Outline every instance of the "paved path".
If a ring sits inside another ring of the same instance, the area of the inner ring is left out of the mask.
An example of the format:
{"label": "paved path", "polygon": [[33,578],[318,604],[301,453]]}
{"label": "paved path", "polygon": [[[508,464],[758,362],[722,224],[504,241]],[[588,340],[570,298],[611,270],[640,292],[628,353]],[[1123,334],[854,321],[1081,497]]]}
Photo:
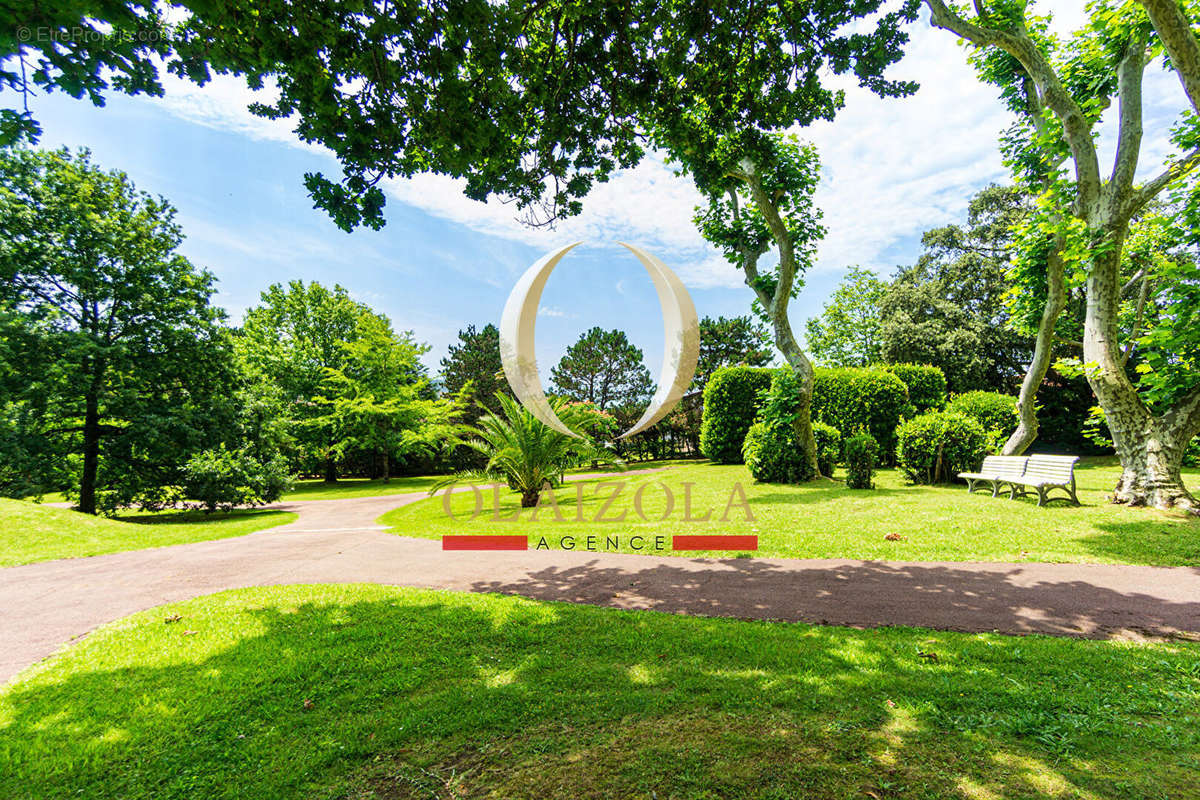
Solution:
{"label": "paved path", "polygon": [[383,512],[426,496],[424,492],[407,495],[288,503],[277,507],[300,513],[294,523],[241,537],[0,569],[0,682],[101,624],[150,607],[235,587],[297,583],[370,582],[452,590],[497,592],[543,599],[668,612],[865,626],[910,625],[960,631],[1032,632],[1095,638],[1200,637],[1200,569],[1076,564],[937,562],[870,562],[849,560],[703,559],[560,551],[496,552],[443,552],[438,541],[387,535],[375,521]]}

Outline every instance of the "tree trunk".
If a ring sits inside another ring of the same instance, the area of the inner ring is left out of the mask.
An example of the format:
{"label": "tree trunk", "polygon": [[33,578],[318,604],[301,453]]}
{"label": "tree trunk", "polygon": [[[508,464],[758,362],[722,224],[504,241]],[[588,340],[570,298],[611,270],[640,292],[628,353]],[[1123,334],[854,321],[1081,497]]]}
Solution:
{"label": "tree trunk", "polygon": [[1064,280],[1064,268],[1059,250],[1056,246],[1049,254],[1047,260],[1047,299],[1040,321],[1031,362],[1024,377],[1018,399],[1019,424],[1002,449],[1002,455],[1019,455],[1025,452],[1037,437],[1039,426],[1036,406],[1037,394],[1051,363],[1055,326],[1066,304],[1066,294]]}
{"label": "tree trunk", "polygon": [[822,477],[818,463],[818,456],[811,421],[811,406],[814,382],[814,371],[811,363],[796,342],[785,309],[778,319],[773,312],[771,317],[775,333],[776,344],[787,360],[795,375],[800,388],[798,414],[794,427],[806,460],[809,464],[814,478]]}
{"label": "tree trunk", "polygon": [[1196,409],[1179,407],[1163,417],[1155,417],[1142,399],[1127,375],[1117,336],[1117,315],[1119,308],[1119,265],[1124,231],[1111,234],[1112,244],[1095,257],[1087,282],[1087,306],[1084,337],[1084,360],[1091,366],[1087,371],[1087,379],[1104,412],[1123,470],[1112,497],[1114,503],[1200,512],[1200,506],[1183,485],[1180,472],[1183,453],[1195,430]]}
{"label": "tree trunk", "polygon": [[540,494],[540,490],[536,489],[530,489],[522,492],[521,497],[521,508],[531,508],[537,505]]}
{"label": "tree trunk", "polygon": [[383,477],[383,482],[388,483],[390,482],[390,457],[388,451],[383,451],[382,456],[383,467],[382,471]]}
{"label": "tree trunk", "polygon": [[324,483],[336,483],[338,480],[338,474],[336,462],[333,458],[328,458],[325,463],[324,476]]}
{"label": "tree trunk", "polygon": [[96,500],[95,495],[98,471],[98,455],[100,438],[98,402],[98,387],[94,382],[87,395],[83,431],[83,462],[79,493],[78,509],[83,513],[96,514]]}

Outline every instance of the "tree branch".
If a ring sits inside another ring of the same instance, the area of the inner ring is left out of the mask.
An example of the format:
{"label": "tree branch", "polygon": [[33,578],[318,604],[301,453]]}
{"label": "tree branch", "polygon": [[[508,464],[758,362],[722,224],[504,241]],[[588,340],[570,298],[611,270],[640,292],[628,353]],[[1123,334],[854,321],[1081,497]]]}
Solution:
{"label": "tree branch", "polygon": [[1080,203],[1086,222],[1096,211],[1101,189],[1098,159],[1091,133],[1093,124],[1063,85],[1046,58],[1029,36],[1023,25],[1014,29],[1006,30],[983,27],[966,20],[946,6],[943,0],[924,0],[931,12],[931,22],[934,26],[954,33],[978,46],[1000,48],[1016,59],[1038,87],[1042,102],[1054,113],[1061,123],[1074,162]]}
{"label": "tree branch", "polygon": [[1197,148],[1171,164],[1161,173],[1144,184],[1136,191],[1130,194],[1126,202],[1126,213],[1131,215],[1135,213],[1156,197],[1160,192],[1173,182],[1187,175],[1200,166],[1200,148]]}
{"label": "tree branch", "polygon": [[1176,0],[1140,0],[1160,38],[1194,111],[1200,114],[1200,46],[1189,20]]}
{"label": "tree branch", "polygon": [[1114,206],[1126,197],[1132,184],[1137,167],[1143,133],[1142,82],[1145,60],[1146,37],[1139,33],[1130,38],[1118,68],[1119,128],[1116,154],[1107,192],[1110,203]]}

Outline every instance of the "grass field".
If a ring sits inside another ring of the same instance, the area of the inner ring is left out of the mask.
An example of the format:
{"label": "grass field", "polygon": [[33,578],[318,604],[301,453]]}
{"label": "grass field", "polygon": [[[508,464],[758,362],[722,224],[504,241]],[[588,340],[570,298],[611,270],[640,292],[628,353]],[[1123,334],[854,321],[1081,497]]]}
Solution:
{"label": "grass field", "polygon": [[[1040,509],[1032,499],[993,499],[987,492],[968,495],[963,486],[910,486],[896,470],[880,471],[874,491],[855,491],[834,480],[800,486],[754,484],[745,467],[690,463],[660,473],[604,479],[624,481],[624,489],[606,510],[603,506],[616,487],[599,488],[599,480],[564,487],[556,492],[561,522],[550,508],[520,510],[517,496],[501,487],[497,515],[491,487],[481,490],[481,513],[471,520],[476,501],[468,487],[460,487],[451,498],[452,518],[446,515],[442,494],[385,514],[381,521],[401,535],[437,538],[446,534],[527,534],[531,546],[584,548],[590,535],[599,550],[668,554],[673,534],[758,534],[758,556],[809,558],[850,558],[900,560],[1094,562],[1200,566],[1200,519],[1111,505],[1103,498],[1116,482],[1119,469],[1111,460],[1082,464],[1077,470],[1081,508],[1056,503]],[[736,494],[726,522],[722,521],[735,484],[745,491],[746,506]],[[712,512],[708,522],[685,521],[687,494],[694,518]],[[1187,471],[1189,486],[1200,487],[1200,470]],[[662,485],[670,490],[673,500],[670,511]],[[634,503],[640,489],[642,516]],[[654,550],[656,534],[665,549]],[[516,521],[495,521],[514,516]]]}
{"label": "grass field", "polygon": [[335,483],[326,483],[320,479],[312,479],[296,481],[292,490],[284,495],[280,502],[316,500],[327,500],[400,494],[427,490],[438,480],[440,476],[412,476],[393,478],[389,481],[354,478],[341,479]]}
{"label": "grass field", "polygon": [[0,498],[0,567],[68,557],[78,557],[237,536],[291,522],[298,516],[289,512],[250,510],[207,515],[197,512],[130,513],[114,519],[93,516],[66,509],[45,506],[23,501]]}
{"label": "grass field", "polygon": [[1200,766],[1200,644],[1111,642],[946,633],[912,629],[863,630],[689,617],[380,586],[340,585],[249,588],[165,606],[116,622],[19,677],[0,693],[0,795],[11,800],[63,798],[566,798],[973,798],[1062,797],[1125,800],[1197,797]]}

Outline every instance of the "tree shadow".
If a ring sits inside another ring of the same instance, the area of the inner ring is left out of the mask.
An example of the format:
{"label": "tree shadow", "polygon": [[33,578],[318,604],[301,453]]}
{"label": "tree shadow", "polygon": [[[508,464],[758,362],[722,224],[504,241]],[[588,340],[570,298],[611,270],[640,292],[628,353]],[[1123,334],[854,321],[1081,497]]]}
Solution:
{"label": "tree shadow", "polygon": [[[1056,569],[1064,576],[1077,575],[1078,565],[1037,564],[1038,573],[1055,579],[1036,583],[1022,576],[1023,566],[886,562],[826,561],[807,569],[769,559],[728,558],[719,560],[691,559],[678,565],[657,563],[648,567],[606,566],[549,567],[516,580],[476,582],[473,591],[512,594],[541,599],[664,611],[681,614],[781,620],[864,627],[887,626],[919,626],[951,631],[995,631],[1014,634],[1038,633],[1087,638],[1135,637],[1200,638],[1200,593],[1189,594],[1195,588],[1154,586],[1157,593],[1123,593],[1080,580],[1058,579]],[[1169,580],[1150,568],[1142,568],[1161,582]]]}
{"label": "tree shadow", "polygon": [[[1183,761],[1183,750],[1166,757],[1172,728],[1153,715],[1184,714],[1187,654],[1046,639],[958,638],[921,631],[879,632],[674,617],[488,597],[354,587],[312,587],[295,606],[260,589],[227,594],[212,606],[180,606],[183,622],[166,626],[156,613],[97,636],[63,657],[70,669],[38,674],[10,688],[0,708],[1,794],[6,797],[438,797],[487,795],[514,798],[959,796],[964,786],[981,786],[996,798],[1034,796],[1048,779],[1070,793],[1122,800],[1184,782],[1183,771],[1122,770],[1130,782],[1115,785],[1096,764],[1112,768],[1144,758]],[[1129,681],[1132,674],[1147,682],[1145,691],[1113,698],[1099,683]],[[248,609],[230,600],[245,594]],[[1134,731],[1133,718],[1151,721]]]}
{"label": "tree shadow", "polygon": [[[1126,522],[1097,522],[1093,526],[1103,532],[1082,537],[1080,541],[1089,552],[1125,563],[1174,564],[1200,568],[1200,520],[1170,520],[1140,519]],[[1148,510],[1137,513],[1148,515],[1156,513]]]}
{"label": "tree shadow", "polygon": [[273,507],[258,509],[239,509],[208,513],[196,510],[169,511],[138,514],[127,514],[117,515],[112,518],[118,521],[143,525],[200,523],[234,519],[249,519],[277,514],[281,510],[294,510],[294,508]]}

